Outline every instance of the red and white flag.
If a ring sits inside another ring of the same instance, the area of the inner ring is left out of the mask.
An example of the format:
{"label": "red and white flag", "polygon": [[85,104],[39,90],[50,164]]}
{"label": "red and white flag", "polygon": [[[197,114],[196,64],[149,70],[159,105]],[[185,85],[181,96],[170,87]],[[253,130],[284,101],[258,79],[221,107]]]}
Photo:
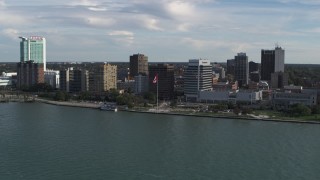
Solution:
{"label": "red and white flag", "polygon": [[155,85],[158,81],[158,74],[156,74],[153,80],[153,82]]}

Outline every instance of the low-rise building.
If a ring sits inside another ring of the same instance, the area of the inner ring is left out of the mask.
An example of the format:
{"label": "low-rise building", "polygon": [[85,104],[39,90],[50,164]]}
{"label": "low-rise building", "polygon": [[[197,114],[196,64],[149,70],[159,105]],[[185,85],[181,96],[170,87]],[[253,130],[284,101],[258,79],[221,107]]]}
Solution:
{"label": "low-rise building", "polygon": [[287,108],[291,105],[298,104],[303,104],[307,106],[310,106],[317,105],[317,91],[307,91],[303,92],[303,90],[301,93],[287,92],[273,92],[272,95],[272,104],[274,107],[283,108]]}
{"label": "low-rise building", "polygon": [[17,78],[17,73],[13,72],[15,73],[6,73],[4,71],[0,77],[0,87],[2,87],[2,89],[7,87],[11,87],[15,86],[17,81],[15,80],[17,80],[16,76]]}
{"label": "low-rise building", "polygon": [[199,93],[198,102],[215,103],[226,102],[230,102],[239,103],[239,102],[243,103],[254,104],[262,100],[262,91],[199,91]]}

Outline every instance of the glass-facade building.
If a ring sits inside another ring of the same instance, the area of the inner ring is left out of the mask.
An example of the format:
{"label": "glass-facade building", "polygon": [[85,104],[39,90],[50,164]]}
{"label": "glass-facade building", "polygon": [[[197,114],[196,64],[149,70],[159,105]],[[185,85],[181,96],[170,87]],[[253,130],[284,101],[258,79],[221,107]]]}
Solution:
{"label": "glass-facade building", "polygon": [[32,60],[35,63],[42,63],[45,71],[46,69],[46,39],[42,37],[36,36],[31,36],[30,38],[20,37],[21,38],[20,47],[20,62],[24,62]]}

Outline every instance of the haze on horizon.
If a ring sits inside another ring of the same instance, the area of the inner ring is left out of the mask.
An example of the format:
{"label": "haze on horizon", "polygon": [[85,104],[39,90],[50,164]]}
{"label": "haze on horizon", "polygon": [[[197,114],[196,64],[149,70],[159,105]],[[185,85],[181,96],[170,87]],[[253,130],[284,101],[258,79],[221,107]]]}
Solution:
{"label": "haze on horizon", "polygon": [[193,58],[205,58],[211,61],[224,62],[228,59],[232,59],[238,52],[246,52],[250,61],[260,62],[261,49],[273,49],[276,43],[286,50],[286,63],[318,64],[320,44],[320,0],[262,0],[258,1],[246,0],[241,1],[237,0],[116,0],[48,0],[44,1],[38,0],[23,1],[19,0],[0,0],[0,37],[1,61],[19,62],[19,36],[44,36],[47,41],[47,61],[129,61],[129,56],[136,53],[142,53],[148,56],[150,62],[169,62],[173,61],[186,62]]}

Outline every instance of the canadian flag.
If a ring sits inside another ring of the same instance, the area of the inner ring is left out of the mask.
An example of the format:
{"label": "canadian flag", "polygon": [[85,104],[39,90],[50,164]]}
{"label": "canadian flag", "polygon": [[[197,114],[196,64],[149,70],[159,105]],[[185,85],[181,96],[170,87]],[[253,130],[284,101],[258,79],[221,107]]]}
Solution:
{"label": "canadian flag", "polygon": [[158,74],[156,74],[153,80],[153,82],[155,85],[158,81]]}

